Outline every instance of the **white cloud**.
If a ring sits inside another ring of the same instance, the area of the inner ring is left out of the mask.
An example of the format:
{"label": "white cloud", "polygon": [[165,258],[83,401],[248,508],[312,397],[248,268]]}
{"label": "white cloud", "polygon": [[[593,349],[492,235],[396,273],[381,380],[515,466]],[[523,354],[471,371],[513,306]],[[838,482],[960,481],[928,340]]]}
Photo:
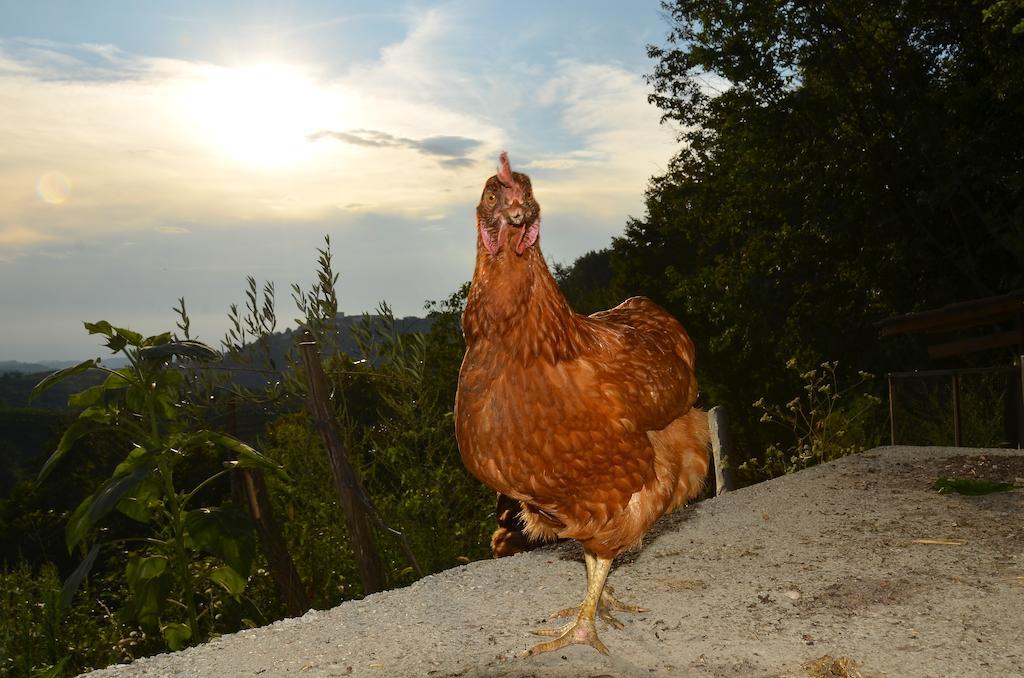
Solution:
{"label": "white cloud", "polygon": [[558,108],[563,130],[579,139],[580,148],[560,155],[542,156],[529,163],[535,167],[560,171],[549,193],[558,209],[578,213],[600,214],[605,217],[625,212],[635,213],[641,210],[644,190],[650,177],[663,171],[675,149],[675,132],[661,125],[659,111],[647,102],[647,88],[641,76],[613,64],[582,63],[572,59],[559,62],[557,74],[544,84],[538,95],[541,104]]}
{"label": "white cloud", "polygon": [[21,246],[30,245],[51,241],[53,237],[45,233],[19,225],[4,227],[0,226],[0,247],[14,249]]}
{"label": "white cloud", "polygon": [[[208,63],[130,55],[113,45],[63,45],[49,41],[0,42],[0,150],[0,223],[19,221],[51,237],[76,237],[82,233],[151,230],[170,223],[239,224],[264,219],[305,223],[352,211],[422,218],[473,202],[480,183],[493,171],[497,151],[507,147],[515,159],[530,159],[521,168],[543,174],[539,192],[549,209],[621,219],[640,208],[648,177],[662,170],[674,148],[674,133],[659,126],[658,111],[646,103],[647,87],[640,76],[617,65],[564,60],[551,67],[542,61],[492,64],[462,56],[469,45],[472,7],[455,3],[408,16],[409,34],[372,59],[328,80],[309,67],[272,65],[226,68]],[[58,205],[44,202],[36,189],[44,176],[62,176],[74,190]],[[425,144],[438,139],[465,141],[461,152],[444,156],[424,152]],[[369,132],[394,143],[354,144],[352,138]],[[542,129],[535,124],[538,111],[547,116]]]}
{"label": "white cloud", "polygon": [[[559,34],[546,23],[522,21],[504,35],[484,18],[477,3],[459,0],[407,17],[408,32],[403,39],[331,76],[309,64],[251,64],[229,68],[208,62],[131,54],[114,45],[0,40],[0,261],[0,288],[22,291],[4,299],[12,323],[35,328],[39,308],[71,318],[154,319],[184,294],[195,307],[197,324],[208,338],[220,336],[224,311],[247,274],[277,281],[279,292],[307,280],[324,232],[335,244],[344,309],[355,313],[385,298],[401,313],[418,313],[424,298],[443,298],[471,275],[474,250],[473,208],[502,148],[510,152],[514,169],[530,172],[545,215],[542,237],[546,256],[564,263],[620,233],[627,215],[639,212],[649,176],[662,171],[676,147],[673,131],[661,127],[641,75],[612,62],[550,59],[568,43],[542,45]],[[23,357],[44,357],[36,338],[25,335]]]}
{"label": "white cloud", "polygon": [[[366,211],[423,216],[445,209],[461,198],[438,188],[467,185],[478,178],[477,158],[493,154],[493,146],[479,140],[501,138],[500,130],[487,122],[423,96],[400,97],[412,78],[421,85],[437,75],[422,69],[421,77],[403,70],[415,60],[415,44],[432,25],[428,19],[406,41],[385,53],[377,86],[355,87],[360,77],[323,80],[310,70],[292,66],[229,69],[206,63],[127,56],[110,46],[87,46],[85,51],[102,58],[102,73],[54,43],[21,45],[14,59],[0,42],[0,187],[0,224],[21,221],[52,237],[73,237],[76,233],[133,230],[175,221],[214,224],[236,224],[266,218],[303,222],[329,217],[340,204],[360,203]],[[308,134],[324,129],[352,130],[371,129],[406,140],[420,140],[418,147],[367,148],[309,141]],[[57,176],[75,189],[58,201],[40,199],[41,178]],[[469,140],[480,153],[440,156],[430,143],[458,138]]]}

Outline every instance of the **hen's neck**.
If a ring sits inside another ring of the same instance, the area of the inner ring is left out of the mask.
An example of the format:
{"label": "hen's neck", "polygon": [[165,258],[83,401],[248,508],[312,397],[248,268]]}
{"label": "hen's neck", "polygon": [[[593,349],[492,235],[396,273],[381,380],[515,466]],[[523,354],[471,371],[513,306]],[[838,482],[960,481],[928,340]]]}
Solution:
{"label": "hen's neck", "polygon": [[481,340],[498,343],[510,357],[528,364],[540,356],[551,362],[579,355],[581,337],[578,316],[573,312],[547,267],[538,243],[518,256],[506,248],[495,258],[479,246],[476,266],[463,320],[463,327],[469,347]]}

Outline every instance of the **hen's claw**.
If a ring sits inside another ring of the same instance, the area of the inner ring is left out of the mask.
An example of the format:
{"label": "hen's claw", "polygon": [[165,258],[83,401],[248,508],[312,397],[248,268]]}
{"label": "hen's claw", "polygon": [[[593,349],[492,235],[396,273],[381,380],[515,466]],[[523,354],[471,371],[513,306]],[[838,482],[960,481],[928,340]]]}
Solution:
{"label": "hen's claw", "polygon": [[[634,613],[640,613],[650,611],[646,608],[622,603],[612,595],[614,590],[609,586],[605,586],[598,603],[597,614],[604,621],[617,630],[624,628],[624,624],[613,615],[611,611]],[[550,615],[551,619],[576,615],[580,612],[580,606],[562,609]],[[540,634],[544,636],[553,634]]]}
{"label": "hen's claw", "polygon": [[531,656],[563,648],[573,644],[589,645],[603,654],[608,655],[609,651],[602,641],[598,638],[596,627],[592,619],[581,617],[575,621],[555,629],[540,629],[532,630],[531,633],[544,636],[557,636],[554,640],[538,644],[526,652],[526,656]]}

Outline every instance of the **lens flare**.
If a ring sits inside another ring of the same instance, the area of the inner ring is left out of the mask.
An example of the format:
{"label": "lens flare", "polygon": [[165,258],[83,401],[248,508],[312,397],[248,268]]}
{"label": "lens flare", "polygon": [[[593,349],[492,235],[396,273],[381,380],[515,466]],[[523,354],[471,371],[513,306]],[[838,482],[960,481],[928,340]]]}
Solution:
{"label": "lens flare", "polygon": [[47,172],[39,177],[36,187],[37,193],[42,200],[49,204],[58,205],[62,204],[70,198],[71,190],[71,184],[68,178],[57,172]]}

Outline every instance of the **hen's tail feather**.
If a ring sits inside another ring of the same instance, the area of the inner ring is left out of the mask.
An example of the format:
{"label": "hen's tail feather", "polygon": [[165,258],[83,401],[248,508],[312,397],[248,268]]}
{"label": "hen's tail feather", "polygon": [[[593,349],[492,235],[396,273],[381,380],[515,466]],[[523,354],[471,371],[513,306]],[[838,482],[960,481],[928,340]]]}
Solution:
{"label": "hen's tail feather", "polygon": [[530,521],[530,517],[537,518],[533,512],[528,512],[527,507],[519,501],[500,493],[497,496],[496,515],[499,528],[492,534],[491,547],[493,558],[500,558],[535,549],[558,540],[553,532],[547,532],[529,529],[530,522],[537,524],[537,520]]}
{"label": "hen's tail feather", "polygon": [[671,509],[677,508],[688,500],[700,495],[704,488],[710,463],[711,437],[709,421],[705,411],[693,408],[683,416],[679,422],[679,429],[674,437],[680,459],[680,471],[672,503]]}

